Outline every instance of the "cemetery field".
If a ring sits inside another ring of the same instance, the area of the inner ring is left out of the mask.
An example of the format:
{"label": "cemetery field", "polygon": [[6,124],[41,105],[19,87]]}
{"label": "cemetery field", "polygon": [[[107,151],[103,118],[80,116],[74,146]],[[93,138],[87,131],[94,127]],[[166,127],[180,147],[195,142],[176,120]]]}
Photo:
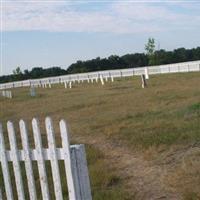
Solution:
{"label": "cemetery field", "polygon": [[[19,119],[23,119],[29,123],[29,129],[33,117],[38,117],[40,121],[44,121],[46,116],[52,117],[55,125],[55,131],[59,133],[58,126],[58,121],[62,118],[66,120],[69,126],[70,136],[75,143],[81,143],[86,144],[87,157],[92,188],[93,200],[100,200],[165,199],[176,199],[193,200],[200,199],[200,80],[200,73],[185,73],[158,75],[150,76],[148,83],[148,88],[142,89],[140,77],[136,77],[116,79],[112,83],[110,80],[103,86],[99,83],[90,83],[72,84],[72,89],[65,89],[63,85],[52,85],[52,88],[36,88],[36,96],[31,98],[29,88],[20,88],[12,89],[13,95],[13,99],[7,99],[0,96],[0,120],[4,125],[4,131],[6,120],[12,120],[17,127]],[[44,123],[41,123],[42,130],[44,130]],[[60,138],[57,138],[59,143]]]}

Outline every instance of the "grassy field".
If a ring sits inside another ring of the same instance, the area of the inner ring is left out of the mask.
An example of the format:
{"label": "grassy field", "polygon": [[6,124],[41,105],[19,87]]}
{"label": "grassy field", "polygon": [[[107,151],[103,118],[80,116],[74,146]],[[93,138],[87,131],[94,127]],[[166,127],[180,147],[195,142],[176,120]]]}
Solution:
{"label": "grassy field", "polygon": [[[64,89],[63,85],[55,85],[50,89],[36,88],[37,97],[30,97],[28,88],[13,89],[14,98],[10,99],[0,98],[0,120],[5,125],[6,120],[12,120],[16,125],[21,118],[25,120],[29,123],[29,129],[31,129],[30,122],[33,117],[38,117],[42,123],[41,126],[44,134],[44,117],[51,116],[55,124],[55,129],[58,133],[58,122],[62,117],[68,122],[73,142],[86,144],[90,176],[92,187],[93,200],[114,200],[149,199],[176,199],[193,200],[200,199],[200,81],[200,73],[183,73],[181,74],[159,75],[151,76],[148,82],[148,88],[142,89],[141,84],[140,77],[125,78],[116,80],[114,83],[108,82],[103,86],[99,83],[74,85],[73,89]],[[68,194],[65,187],[65,195]]]}

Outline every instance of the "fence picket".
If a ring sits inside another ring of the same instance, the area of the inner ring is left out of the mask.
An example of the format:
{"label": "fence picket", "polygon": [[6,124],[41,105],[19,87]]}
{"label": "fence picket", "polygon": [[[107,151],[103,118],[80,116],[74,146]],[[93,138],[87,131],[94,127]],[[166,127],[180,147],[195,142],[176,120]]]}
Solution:
{"label": "fence picket", "polygon": [[0,148],[1,146],[0,151],[0,156],[2,168],[2,170],[4,181],[6,193],[7,199],[12,200],[13,200],[13,195],[11,183],[10,174],[8,166],[8,161],[7,161],[5,145],[3,133],[2,124],[0,124]]}
{"label": "fence picket", "polygon": [[16,139],[15,133],[14,129],[13,124],[12,122],[8,121],[7,126],[9,139],[11,152],[12,157],[13,161],[13,168],[15,176],[16,185],[18,197],[18,199],[23,200],[25,200],[24,193],[23,183],[22,181],[20,165],[18,157],[18,153]]}
{"label": "fence picket", "polygon": [[56,150],[56,146],[55,142],[53,126],[52,123],[51,118],[47,117],[45,121],[47,134],[48,143],[48,147],[51,153],[51,161],[50,159],[51,165],[53,178],[54,186],[55,195],[57,200],[63,200],[62,190],[60,178],[60,175],[58,162]]}
{"label": "fence picket", "polygon": [[24,155],[25,161],[24,159],[25,164],[25,168],[27,176],[28,183],[29,195],[31,200],[35,200],[37,199],[35,186],[35,182],[33,174],[32,163],[30,155],[30,149],[28,139],[28,133],[25,122],[22,120],[21,119],[19,123],[20,129],[21,137],[23,149],[24,151]]}
{"label": "fence picket", "polygon": [[61,120],[59,124],[60,126],[60,131],[62,140],[62,144],[64,160],[65,169],[66,173],[68,189],[69,197],[70,200],[78,200],[75,189],[75,185],[72,173],[72,167],[70,151],[70,146],[69,142],[67,126],[66,127],[66,122],[63,120]]}
{"label": "fence picket", "polygon": [[0,187],[0,200],[3,200],[2,191]]}
{"label": "fence picket", "polygon": [[103,76],[100,76],[100,80],[102,85],[104,85],[104,81]]}
{"label": "fence picket", "polygon": [[49,191],[47,178],[46,173],[45,163],[43,155],[42,143],[40,130],[39,125],[39,124],[38,120],[34,118],[32,121],[33,132],[34,138],[35,146],[37,153],[37,161],[39,174],[40,178],[40,182],[41,186],[42,194],[44,200],[48,200],[50,199],[49,195]]}

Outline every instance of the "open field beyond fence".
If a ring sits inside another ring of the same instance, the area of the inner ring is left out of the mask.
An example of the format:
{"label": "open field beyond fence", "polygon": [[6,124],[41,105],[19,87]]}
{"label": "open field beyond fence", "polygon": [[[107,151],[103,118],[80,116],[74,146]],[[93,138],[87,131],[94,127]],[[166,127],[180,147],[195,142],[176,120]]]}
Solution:
{"label": "open field beyond fence", "polygon": [[[121,200],[144,199],[179,199],[192,200],[200,199],[200,81],[200,72],[190,73],[152,75],[148,81],[148,88],[142,89],[140,77],[133,77],[117,79],[113,82],[106,82],[104,86],[98,83],[91,84],[85,83],[75,85],[72,89],[66,90],[60,85],[53,85],[52,88],[36,88],[36,96],[31,98],[29,88],[18,88],[12,89],[13,99],[8,99],[0,96],[0,120],[4,125],[8,119],[16,123],[22,118],[30,123],[33,117],[37,117],[42,121],[47,116],[51,116],[56,123],[62,118],[66,119],[69,125],[72,140],[77,143],[82,143],[86,144],[87,156],[92,189],[93,200]],[[45,124],[41,124],[42,131]],[[55,127],[55,131],[58,132],[58,127]],[[65,195],[67,199],[67,190]],[[59,142],[61,138],[57,138]]]}

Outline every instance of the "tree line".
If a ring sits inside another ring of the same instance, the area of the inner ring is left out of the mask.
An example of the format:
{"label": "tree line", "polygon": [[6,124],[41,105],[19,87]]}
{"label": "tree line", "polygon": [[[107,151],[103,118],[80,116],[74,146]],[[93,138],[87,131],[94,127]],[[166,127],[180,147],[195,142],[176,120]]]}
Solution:
{"label": "tree line", "polygon": [[158,65],[175,63],[182,62],[200,60],[200,47],[190,49],[180,48],[176,49],[172,51],[167,51],[163,49],[155,51],[155,42],[153,38],[149,38],[148,42],[145,46],[146,53],[141,53],[127,54],[122,56],[112,55],[107,58],[102,58],[98,57],[94,59],[84,61],[80,61],[80,60],[75,63],[71,64],[67,69],[63,69],[59,67],[44,68],[40,67],[36,67],[30,70],[21,71],[20,67],[17,67],[13,72],[13,74],[0,77],[0,83],[10,82],[15,81],[30,79],[41,78],[68,74],[90,72],[95,71],[116,69],[125,68],[133,68],[154,65]]}

